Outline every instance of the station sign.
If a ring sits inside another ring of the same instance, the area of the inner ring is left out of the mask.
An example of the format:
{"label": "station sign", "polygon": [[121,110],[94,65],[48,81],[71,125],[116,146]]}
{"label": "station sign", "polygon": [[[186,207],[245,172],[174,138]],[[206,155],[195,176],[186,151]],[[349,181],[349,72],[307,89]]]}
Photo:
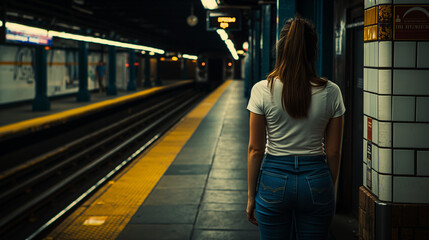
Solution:
{"label": "station sign", "polygon": [[233,31],[237,31],[241,30],[241,15],[239,14],[228,12],[211,11],[207,11],[207,30],[210,31],[214,31],[218,29],[221,29]]}
{"label": "station sign", "polygon": [[425,40],[429,39],[429,5],[396,5],[394,8],[394,40]]}
{"label": "station sign", "polygon": [[52,41],[53,37],[52,36],[30,33],[23,31],[17,31],[12,29],[6,28],[5,38],[6,42],[11,42],[28,44],[41,45],[48,45],[48,46],[52,45]]}

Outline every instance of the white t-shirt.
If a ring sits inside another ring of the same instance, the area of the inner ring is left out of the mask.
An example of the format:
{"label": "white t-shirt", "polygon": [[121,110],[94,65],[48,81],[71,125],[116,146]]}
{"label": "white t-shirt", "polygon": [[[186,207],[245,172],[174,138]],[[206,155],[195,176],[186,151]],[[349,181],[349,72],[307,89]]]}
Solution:
{"label": "white t-shirt", "polygon": [[345,109],[340,89],[335,83],[328,81],[326,85],[322,87],[313,87],[312,92],[311,103],[307,118],[303,119],[295,119],[289,116],[287,112],[283,109],[281,100],[282,92],[282,83],[279,79],[275,79],[274,82],[273,94],[271,94],[270,89],[267,85],[267,80],[260,81],[253,86],[250,99],[247,108],[251,112],[261,115],[265,115],[267,126],[267,142],[265,152],[271,155],[279,156],[296,155],[325,155],[324,148],[323,139],[328,122],[332,118],[338,117],[344,114]]}

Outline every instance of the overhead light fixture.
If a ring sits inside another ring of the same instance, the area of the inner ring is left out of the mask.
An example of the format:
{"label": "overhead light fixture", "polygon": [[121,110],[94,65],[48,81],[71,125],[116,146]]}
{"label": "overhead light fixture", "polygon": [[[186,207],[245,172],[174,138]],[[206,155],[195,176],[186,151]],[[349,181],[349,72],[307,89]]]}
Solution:
{"label": "overhead light fixture", "polygon": [[201,0],[202,4],[206,10],[207,9],[212,10],[218,8],[218,4],[216,0]]}
{"label": "overhead light fixture", "polygon": [[153,56],[154,54],[155,56],[155,52],[151,51],[150,53],[149,51],[149,55]]}
{"label": "overhead light fixture", "polygon": [[223,41],[226,41],[228,39],[228,35],[224,29],[217,29],[216,31],[220,36]]}
{"label": "overhead light fixture", "polygon": [[182,57],[187,59],[196,60],[198,59],[198,56],[186,54],[183,54]]}
{"label": "overhead light fixture", "polygon": [[138,50],[149,51],[160,54],[164,54],[165,51],[161,49],[154,48],[146,46],[127,43],[110,40],[99,38],[68,33],[49,30],[48,33],[49,36],[57,37],[65,39],[69,39],[74,40],[89,42],[113,46]]}
{"label": "overhead light fixture", "polygon": [[231,54],[234,59],[237,60],[239,59],[238,55],[233,43],[229,38],[228,40],[228,35],[225,30],[221,29],[216,30],[216,31],[227,46],[227,47]]}
{"label": "overhead light fixture", "polygon": [[243,55],[244,54],[244,50],[237,50],[237,54]]}
{"label": "overhead light fixture", "polygon": [[[60,32],[56,31],[43,29],[24,25],[10,22],[6,22],[5,27],[13,31],[24,31],[30,33],[52,37],[56,37],[66,39],[95,43],[125,48],[134,49],[138,50],[149,51],[160,54],[164,54],[164,50],[150,47],[141,45],[127,43],[100,38],[68,33],[64,32]],[[0,21],[0,27],[4,24]]]}

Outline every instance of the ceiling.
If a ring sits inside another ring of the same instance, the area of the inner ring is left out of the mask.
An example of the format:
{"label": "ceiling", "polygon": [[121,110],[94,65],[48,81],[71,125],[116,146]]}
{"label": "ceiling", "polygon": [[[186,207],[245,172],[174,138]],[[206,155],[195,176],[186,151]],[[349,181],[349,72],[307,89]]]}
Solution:
{"label": "ceiling", "polygon": [[[6,16],[7,20],[45,28],[61,30],[76,33],[102,37],[160,48],[168,51],[181,52],[191,54],[198,54],[210,52],[229,54],[225,45],[215,31],[206,31],[206,11],[203,7],[200,0],[18,0],[2,0],[1,8],[6,10]],[[232,9],[242,14],[242,31],[229,31],[230,39],[235,43],[236,49],[241,49],[242,42],[247,41],[248,33],[247,19],[252,8],[258,7],[258,0],[221,0],[220,9],[227,11]],[[192,6],[194,10],[194,14],[198,19],[197,25],[193,27],[188,25],[186,19],[190,15]]]}

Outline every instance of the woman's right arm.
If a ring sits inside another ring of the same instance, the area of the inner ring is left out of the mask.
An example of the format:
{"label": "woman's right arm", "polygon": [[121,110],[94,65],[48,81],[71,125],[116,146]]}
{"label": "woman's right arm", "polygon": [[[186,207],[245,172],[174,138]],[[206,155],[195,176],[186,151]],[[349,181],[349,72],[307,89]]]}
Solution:
{"label": "woman's right arm", "polygon": [[325,140],[325,149],[327,158],[327,162],[332,175],[333,181],[335,185],[338,178],[340,166],[341,154],[343,131],[344,119],[344,115],[338,117],[330,119],[330,120],[327,126]]}

